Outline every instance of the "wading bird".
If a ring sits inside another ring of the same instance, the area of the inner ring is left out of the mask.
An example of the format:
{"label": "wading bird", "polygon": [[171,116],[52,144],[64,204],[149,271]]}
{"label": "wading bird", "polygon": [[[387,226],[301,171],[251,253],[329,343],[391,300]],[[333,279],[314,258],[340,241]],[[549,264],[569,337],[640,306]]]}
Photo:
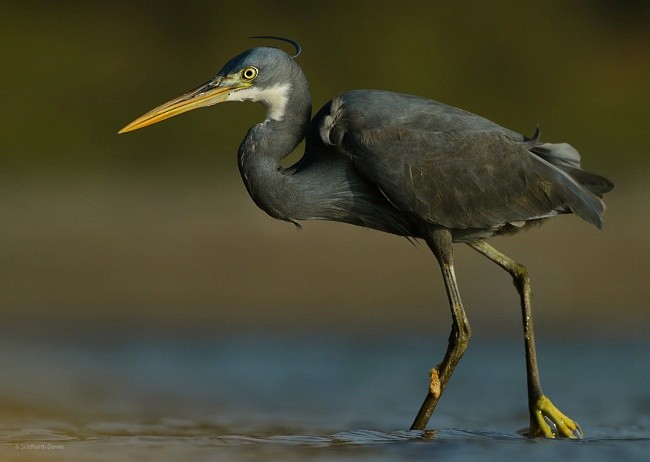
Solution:
{"label": "wading bird", "polygon": [[[530,139],[477,115],[429,99],[384,91],[360,90],[340,94],[323,106],[311,120],[311,98],[307,79],[294,60],[301,52],[299,44],[289,39],[265,36],[259,38],[284,40],[296,47],[294,56],[274,47],[255,47],[231,59],[213,79],[195,89],[152,110],[123,128],[120,133],[138,129],[193,109],[228,101],[255,101],[266,108],[266,119],[250,128],[238,149],[238,165],[244,184],[254,202],[272,217],[297,224],[301,220],[329,220],[362,226],[413,239],[424,239],[441,267],[452,315],[452,327],[444,360],[431,370],[428,394],[411,428],[424,430],[471,336],[455,276],[452,243],[465,243],[509,272],[520,296],[523,321],[530,419],[529,436],[582,438],[581,427],[555,407],[542,391],[537,366],[531,308],[531,285],[526,268],[486,243],[487,238],[519,232],[559,214],[572,213],[601,229],[605,206],[600,197],[614,187],[609,180],[581,169],[579,153],[569,144],[541,143],[538,129]],[[304,138],[306,145],[302,158],[289,168],[278,165]]]}

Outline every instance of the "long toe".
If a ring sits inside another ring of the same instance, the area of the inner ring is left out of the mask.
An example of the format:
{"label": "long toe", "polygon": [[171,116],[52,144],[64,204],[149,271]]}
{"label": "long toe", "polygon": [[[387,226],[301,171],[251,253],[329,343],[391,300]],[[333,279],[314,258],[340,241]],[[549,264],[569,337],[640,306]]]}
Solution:
{"label": "long toe", "polygon": [[528,434],[531,437],[540,437],[554,438],[559,437],[563,438],[580,439],[584,436],[579,424],[564,414],[545,396],[541,396],[534,404],[531,408],[531,425]]}

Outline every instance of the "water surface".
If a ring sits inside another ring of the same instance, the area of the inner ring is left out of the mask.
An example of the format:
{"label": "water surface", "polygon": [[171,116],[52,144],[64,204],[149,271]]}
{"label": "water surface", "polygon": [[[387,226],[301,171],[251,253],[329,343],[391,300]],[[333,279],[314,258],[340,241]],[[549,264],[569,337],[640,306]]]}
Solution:
{"label": "water surface", "polygon": [[587,438],[581,441],[529,440],[518,433],[527,423],[523,351],[516,339],[480,339],[471,344],[449,386],[426,432],[406,431],[424,396],[427,370],[443,355],[444,339],[398,335],[354,335],[236,334],[193,337],[158,333],[111,335],[109,328],[74,333],[52,334],[6,333],[1,341],[0,454],[8,460],[317,460],[330,461],[363,460],[547,460],[554,457],[575,460],[645,460],[650,450],[650,406],[648,362],[650,348],[644,340],[589,340],[555,343],[549,339],[540,344],[540,364],[544,389],[562,410],[580,422]]}

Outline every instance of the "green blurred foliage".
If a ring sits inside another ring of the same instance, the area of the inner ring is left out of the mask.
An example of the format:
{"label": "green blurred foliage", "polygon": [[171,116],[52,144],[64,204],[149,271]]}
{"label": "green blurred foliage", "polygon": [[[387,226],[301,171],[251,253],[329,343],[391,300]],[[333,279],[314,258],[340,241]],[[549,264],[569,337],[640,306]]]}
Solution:
{"label": "green blurred foliage", "polygon": [[[28,1],[0,1],[0,214],[5,218],[0,229],[0,315],[1,319],[56,320],[112,319],[120,322],[184,324],[192,319],[209,326],[318,325],[330,323],[338,328],[376,324],[380,330],[397,324],[433,328],[432,297],[445,297],[439,276],[432,280],[431,256],[421,248],[410,252],[406,241],[335,224],[307,225],[308,231],[299,235],[257,210],[240,183],[234,155],[248,127],[263,118],[263,107],[253,104],[226,104],[196,111],[119,137],[117,131],[140,114],[212,78],[229,58],[249,47],[271,43],[247,38],[253,35],[285,35],[301,41],[304,50],[298,60],[311,82],[315,110],[337,93],[356,88],[378,88],[427,96],[480,114],[527,135],[539,124],[545,141],[568,141],[581,151],[585,167],[613,179],[617,188],[607,199],[606,232],[597,233],[575,218],[553,220],[541,231],[498,243],[498,247],[531,265],[543,321],[557,329],[600,332],[640,333],[647,324],[649,224],[647,214],[648,168],[647,153],[650,98],[650,2],[593,0],[412,2],[364,1],[295,2],[234,1]],[[503,273],[488,266],[465,265],[463,250],[457,252],[467,307],[490,305],[495,308],[471,312],[478,325],[493,325],[500,333],[514,303],[512,286]]]}
{"label": "green blurred foliage", "polygon": [[3,64],[0,73],[0,172],[9,177],[33,177],[63,173],[105,172],[118,173],[176,171],[217,173],[225,165],[234,166],[234,153],[248,126],[262,118],[262,109],[254,105],[228,105],[197,111],[133,134],[116,136],[117,130],[147,110],[209,79],[233,55],[263,42],[247,39],[252,35],[268,34],[290,36],[302,42],[304,51],[299,61],[311,81],[315,110],[335,93],[356,88],[379,88],[422,95],[473,111],[529,135],[539,123],[545,140],[569,141],[583,153],[585,164],[597,171],[627,171],[648,165],[645,154],[650,108],[650,3],[633,1],[407,2],[372,1],[284,2],[254,1],[240,2],[207,0],[177,1],[132,0],[107,2],[79,1],[51,2],[16,1],[0,3],[0,58]]}

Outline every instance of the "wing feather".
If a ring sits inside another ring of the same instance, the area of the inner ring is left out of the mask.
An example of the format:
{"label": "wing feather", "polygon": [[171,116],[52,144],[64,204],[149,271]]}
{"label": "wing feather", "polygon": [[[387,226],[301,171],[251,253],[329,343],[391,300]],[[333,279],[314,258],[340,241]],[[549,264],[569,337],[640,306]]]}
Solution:
{"label": "wing feather", "polygon": [[[326,129],[321,128],[321,136],[326,143],[334,145],[349,158],[357,172],[375,184],[395,207],[413,214],[428,222],[456,229],[479,228],[495,228],[510,222],[520,227],[522,222],[572,211],[599,227],[603,203],[562,171],[530,151],[539,144],[536,138],[529,140],[484,118],[434,101],[388,93],[366,91],[345,94],[331,102]],[[572,167],[574,153],[567,150],[564,157]]]}

